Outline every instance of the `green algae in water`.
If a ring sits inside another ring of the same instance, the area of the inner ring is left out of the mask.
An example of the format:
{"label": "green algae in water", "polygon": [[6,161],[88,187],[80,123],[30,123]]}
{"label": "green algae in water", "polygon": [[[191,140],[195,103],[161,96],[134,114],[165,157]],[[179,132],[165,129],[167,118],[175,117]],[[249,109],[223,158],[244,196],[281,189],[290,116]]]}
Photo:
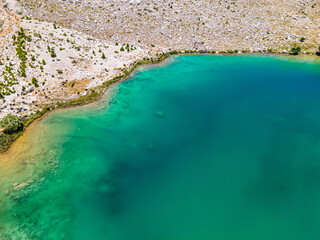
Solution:
{"label": "green algae in water", "polygon": [[[181,56],[173,58],[169,64],[139,71],[130,79],[112,87],[113,98],[92,105],[55,112],[38,123],[40,131],[36,129],[32,137],[40,142],[22,154],[21,158],[23,163],[32,158],[37,158],[37,162],[33,164],[36,182],[19,191],[13,191],[7,196],[1,196],[0,236],[15,239],[57,239],[160,240],[210,240],[214,239],[235,240],[265,240],[301,239],[316,240],[320,238],[320,66],[261,56]],[[17,176],[12,176],[13,183]]]}

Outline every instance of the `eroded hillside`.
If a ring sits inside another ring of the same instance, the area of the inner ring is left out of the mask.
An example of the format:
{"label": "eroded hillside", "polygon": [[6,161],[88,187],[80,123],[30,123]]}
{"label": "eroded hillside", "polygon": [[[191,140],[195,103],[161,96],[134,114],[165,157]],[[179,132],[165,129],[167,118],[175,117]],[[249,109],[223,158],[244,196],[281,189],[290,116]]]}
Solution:
{"label": "eroded hillside", "polygon": [[269,49],[281,51],[288,50],[295,44],[303,45],[303,50],[313,52],[320,41],[320,2],[316,0],[288,0],[284,1],[274,0],[223,0],[153,0],[113,0],[109,1],[95,0],[86,0],[78,1],[66,0],[62,1],[54,0],[26,0],[21,2],[19,9],[21,16],[29,16],[46,21],[59,23],[60,25],[93,35],[97,37],[114,41],[131,42],[149,47],[153,45],[162,49],[173,48],[177,50],[192,49],[214,49],[222,51],[233,49],[244,50],[260,50]]}

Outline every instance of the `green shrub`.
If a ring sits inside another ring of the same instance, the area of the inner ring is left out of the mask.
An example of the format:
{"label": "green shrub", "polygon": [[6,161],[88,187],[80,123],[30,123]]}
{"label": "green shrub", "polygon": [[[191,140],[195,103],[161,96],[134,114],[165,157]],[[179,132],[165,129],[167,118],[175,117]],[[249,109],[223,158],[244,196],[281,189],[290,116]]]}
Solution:
{"label": "green shrub", "polygon": [[50,53],[51,57],[54,58],[57,56],[54,50],[54,48],[51,48]]}
{"label": "green shrub", "polygon": [[167,54],[171,55],[178,54],[178,51],[173,50],[175,51],[171,51]]}
{"label": "green shrub", "polygon": [[35,87],[39,87],[38,82],[34,76],[32,79],[32,83]]}
{"label": "green shrub", "polygon": [[320,56],[320,45],[318,48],[318,52],[314,53],[318,56]]}
{"label": "green shrub", "polygon": [[291,49],[291,55],[298,55],[300,53],[301,49],[300,47],[294,47],[292,48]]}
{"label": "green shrub", "polygon": [[18,131],[22,130],[23,126],[19,118],[19,117],[16,116],[11,114],[9,114],[3,118],[0,122],[0,127],[4,128],[4,133],[9,134],[14,133]]}

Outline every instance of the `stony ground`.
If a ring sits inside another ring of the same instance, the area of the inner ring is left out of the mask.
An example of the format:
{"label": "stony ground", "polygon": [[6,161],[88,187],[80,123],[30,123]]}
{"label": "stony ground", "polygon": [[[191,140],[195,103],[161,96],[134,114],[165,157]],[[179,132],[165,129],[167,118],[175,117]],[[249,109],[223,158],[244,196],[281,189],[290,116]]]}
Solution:
{"label": "stony ground", "polygon": [[299,44],[302,37],[307,38],[302,45],[311,51],[314,44],[319,44],[320,38],[320,2],[316,0],[228,0],[174,0],[114,0],[110,1],[100,0],[86,0],[76,1],[66,0],[62,1],[54,0],[26,0],[21,2],[21,15],[28,15],[45,21],[56,22],[63,26],[94,35],[99,38],[108,39],[115,41],[138,43],[139,39],[142,47],[150,47],[151,43],[160,49],[203,49],[232,50],[236,49],[261,50],[266,49],[289,50],[293,44]]}
{"label": "stony ground", "polygon": [[[44,103],[54,103],[76,98],[89,92],[91,88],[97,86],[121,73],[139,59],[154,55],[160,52],[192,50],[196,50],[252,52],[289,52],[292,47],[300,46],[303,53],[315,54],[320,44],[320,2],[316,0],[255,0],[222,1],[218,0],[114,0],[110,1],[100,0],[28,0],[21,1],[2,0],[4,7],[0,7],[0,60],[4,64],[0,66],[0,82],[5,82],[4,75],[11,75],[5,72],[6,66],[10,67],[18,83],[9,87],[3,95],[4,99],[0,101],[0,118],[10,112],[22,116],[27,115],[41,108]],[[31,41],[26,41],[25,46],[27,54],[25,78],[18,75],[21,64],[12,35],[16,35],[21,26],[27,35],[31,37]],[[37,84],[33,83],[36,78]]]}

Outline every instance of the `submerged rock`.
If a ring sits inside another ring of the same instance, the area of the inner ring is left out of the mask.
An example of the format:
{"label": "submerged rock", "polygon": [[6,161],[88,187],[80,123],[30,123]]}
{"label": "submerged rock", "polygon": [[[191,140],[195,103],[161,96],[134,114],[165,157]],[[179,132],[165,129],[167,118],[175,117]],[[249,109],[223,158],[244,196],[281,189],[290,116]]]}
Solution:
{"label": "submerged rock", "polygon": [[98,191],[102,193],[106,193],[110,192],[110,187],[107,185],[103,185],[99,187],[98,190]]}
{"label": "submerged rock", "polygon": [[19,183],[17,182],[15,182],[11,185],[13,185],[13,187],[15,187],[19,185]]}
{"label": "submerged rock", "polygon": [[147,148],[150,152],[151,151],[155,149],[155,148],[154,144],[150,143],[148,143]]}
{"label": "submerged rock", "polygon": [[30,185],[28,184],[30,183],[25,182],[23,183],[22,183],[14,187],[13,190],[16,191],[20,190]]}
{"label": "submerged rock", "polygon": [[161,111],[159,110],[155,112],[156,116],[160,117],[164,117],[164,113]]}

